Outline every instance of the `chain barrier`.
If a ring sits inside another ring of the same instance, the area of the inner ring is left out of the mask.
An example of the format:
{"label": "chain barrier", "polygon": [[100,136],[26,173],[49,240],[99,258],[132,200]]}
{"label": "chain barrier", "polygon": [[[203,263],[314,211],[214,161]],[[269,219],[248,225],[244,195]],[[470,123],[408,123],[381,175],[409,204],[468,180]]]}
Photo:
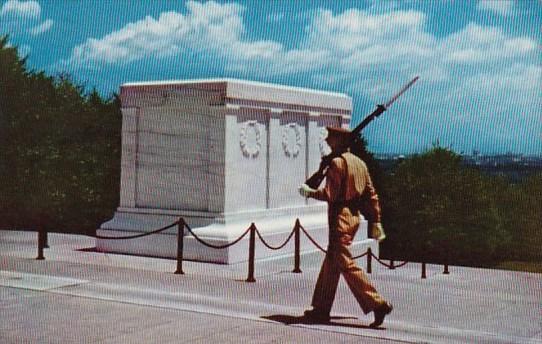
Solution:
{"label": "chain barrier", "polygon": [[[368,265],[368,273],[371,270],[370,265],[370,257],[375,258],[377,262],[386,267],[392,270],[403,267],[409,263],[408,261],[404,261],[397,265],[394,264],[393,260],[390,260],[390,264],[385,263],[384,261],[372,253],[372,252],[369,248],[365,253],[352,257],[353,261],[354,260],[367,256],[368,260],[367,259]],[[327,254],[327,251],[317,243],[315,239],[311,237],[303,226],[299,224],[299,227],[307,237],[312,243],[314,245],[321,251]],[[448,265],[446,264],[444,268],[444,274],[449,274]],[[422,270],[422,278],[425,278],[425,274]],[[263,241],[261,237],[259,238]]]}
{"label": "chain barrier", "polygon": [[408,261],[405,261],[400,264],[393,267],[395,268],[399,268],[404,266],[408,264]]}
{"label": "chain barrier", "polygon": [[314,245],[320,250],[325,253],[327,254],[327,250],[326,250],[319,245],[308,233],[304,227],[300,224],[299,227],[307,237],[312,243]]}
{"label": "chain barrier", "polygon": [[[149,232],[133,235],[116,237],[97,235],[89,235],[95,238],[107,240],[119,240],[134,239],[159,233],[178,225],[178,242],[177,269],[176,274],[185,274],[182,270],[184,229],[185,227],[196,241],[205,246],[215,249],[222,249],[230,247],[241,241],[246,235],[250,233],[249,248],[249,275],[246,282],[255,282],[254,275],[255,245],[255,237],[257,236],[264,246],[272,250],[279,250],[285,247],[295,234],[296,241],[294,254],[295,262],[295,267],[293,272],[300,273],[300,253],[299,230],[301,230],[315,247],[327,255],[327,250],[322,247],[307,231],[300,223],[298,218],[294,227],[284,242],[278,246],[274,246],[268,243],[253,222],[248,229],[235,240],[227,244],[219,245],[210,244],[196,235],[191,227],[185,222],[183,218],[181,218],[171,224]],[[365,253],[352,257],[353,260],[367,256],[367,272],[371,274],[371,258],[375,258],[378,263],[392,270],[406,265],[409,261],[404,261],[398,265],[394,265],[394,261],[390,259],[390,264],[388,264],[372,253],[369,247]],[[46,246],[47,231],[41,227],[38,230],[38,256],[36,259],[41,260],[45,259],[43,255],[43,250]],[[426,277],[426,262],[422,263],[422,279]],[[448,264],[444,264],[444,274],[449,274]]]}
{"label": "chain barrier", "polygon": [[368,251],[366,251],[366,252],[360,255],[352,257],[352,259],[356,260],[357,259],[361,258],[365,256],[370,252]]}
{"label": "chain barrier", "polygon": [[105,236],[97,235],[88,235],[90,236],[98,239],[115,240],[120,240],[133,239],[151,235],[156,234],[171,228],[175,226],[179,223],[179,221],[175,221],[175,222],[169,225],[153,231],[139,234],[135,235],[126,236],[118,237]]}
{"label": "chain barrier", "polygon": [[399,268],[406,265],[409,262],[405,261],[398,265],[395,265],[391,263],[389,264],[387,264],[381,260],[379,257],[375,256],[371,251],[371,256],[377,260],[381,265],[385,266],[390,269],[394,269]]}
{"label": "chain barrier", "polygon": [[190,233],[196,240],[197,241],[205,246],[216,249],[222,249],[227,248],[234,245],[243,239],[250,231],[252,227],[252,225],[238,238],[234,241],[230,243],[223,245],[214,245],[204,241],[195,234],[190,226],[185,222],[185,226]]}
{"label": "chain barrier", "polygon": [[275,247],[266,242],[259,231],[259,230],[256,229],[256,233],[258,237],[264,245],[266,247],[269,249],[274,250],[279,250],[283,248],[290,240],[293,236],[295,232],[295,229],[293,229],[286,240],[280,245]]}

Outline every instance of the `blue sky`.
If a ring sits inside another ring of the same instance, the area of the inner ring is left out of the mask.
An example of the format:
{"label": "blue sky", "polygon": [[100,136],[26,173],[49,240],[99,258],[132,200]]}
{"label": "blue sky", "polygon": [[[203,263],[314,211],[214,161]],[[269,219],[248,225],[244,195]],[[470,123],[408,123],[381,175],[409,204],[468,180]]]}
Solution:
{"label": "blue sky", "polygon": [[354,124],[371,112],[376,104],[385,102],[400,86],[416,75],[420,76],[418,83],[364,132],[372,152],[420,153],[436,142],[455,151],[469,153],[475,149],[487,154],[507,152],[542,155],[542,64],[541,51],[542,0],[506,1],[470,1],[464,0],[404,1],[202,1],[56,0],[26,1],[0,1],[0,33],[9,34],[11,44],[18,46],[31,68],[53,74],[67,72],[90,88],[96,86],[105,96],[117,91],[122,83],[136,81],[229,77],[341,92],[354,97]]}

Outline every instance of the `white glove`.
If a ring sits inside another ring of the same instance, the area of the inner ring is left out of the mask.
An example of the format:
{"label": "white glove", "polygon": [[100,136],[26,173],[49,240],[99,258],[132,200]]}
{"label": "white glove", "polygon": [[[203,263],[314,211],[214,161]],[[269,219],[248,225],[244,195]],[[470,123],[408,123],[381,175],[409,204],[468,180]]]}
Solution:
{"label": "white glove", "polygon": [[301,196],[304,197],[309,197],[317,191],[311,188],[307,185],[306,184],[302,184],[299,188],[298,190]]}
{"label": "white glove", "polygon": [[386,237],[386,235],[383,228],[381,223],[372,223],[371,226],[371,238],[375,239],[379,242],[383,241]]}

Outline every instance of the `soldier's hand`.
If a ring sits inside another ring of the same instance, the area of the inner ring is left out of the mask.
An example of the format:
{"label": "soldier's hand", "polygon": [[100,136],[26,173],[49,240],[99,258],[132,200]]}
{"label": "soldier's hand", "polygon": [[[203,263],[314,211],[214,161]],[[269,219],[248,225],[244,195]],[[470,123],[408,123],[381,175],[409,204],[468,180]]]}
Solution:
{"label": "soldier's hand", "polygon": [[301,196],[305,197],[309,197],[317,191],[311,188],[307,185],[306,184],[302,184],[299,188],[298,190]]}
{"label": "soldier's hand", "polygon": [[342,244],[347,246],[352,244],[353,237],[351,235],[347,234],[342,234],[340,237],[340,241]]}
{"label": "soldier's hand", "polygon": [[380,242],[386,238],[386,235],[383,228],[381,223],[377,222],[378,223],[372,223],[371,226],[371,238],[378,240]]}

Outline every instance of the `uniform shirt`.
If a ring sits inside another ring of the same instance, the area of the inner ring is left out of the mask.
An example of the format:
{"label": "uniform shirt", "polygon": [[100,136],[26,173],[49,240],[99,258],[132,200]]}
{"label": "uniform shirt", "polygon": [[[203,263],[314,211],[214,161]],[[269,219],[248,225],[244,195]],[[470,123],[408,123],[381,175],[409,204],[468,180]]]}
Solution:
{"label": "uniform shirt", "polygon": [[317,190],[313,197],[319,200],[328,202],[330,206],[339,207],[345,203],[361,197],[363,200],[361,203],[361,213],[371,222],[381,222],[381,213],[378,196],[373,186],[366,164],[356,156],[349,152],[345,152],[339,157],[333,159],[326,173],[326,182],[325,187]]}

